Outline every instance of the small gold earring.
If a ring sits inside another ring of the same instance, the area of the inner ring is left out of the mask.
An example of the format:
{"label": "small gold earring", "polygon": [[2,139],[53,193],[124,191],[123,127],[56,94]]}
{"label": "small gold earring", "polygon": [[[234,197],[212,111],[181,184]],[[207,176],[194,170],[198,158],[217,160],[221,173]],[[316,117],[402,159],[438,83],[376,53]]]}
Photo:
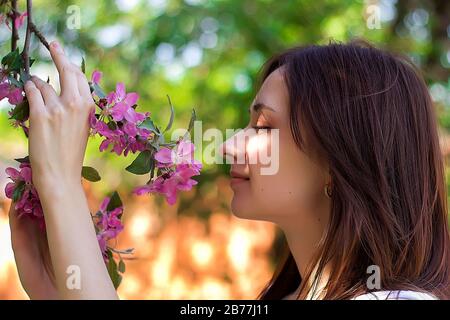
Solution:
{"label": "small gold earring", "polygon": [[325,186],[324,191],[326,196],[330,198],[331,198],[332,194],[330,187],[330,185],[328,182]]}

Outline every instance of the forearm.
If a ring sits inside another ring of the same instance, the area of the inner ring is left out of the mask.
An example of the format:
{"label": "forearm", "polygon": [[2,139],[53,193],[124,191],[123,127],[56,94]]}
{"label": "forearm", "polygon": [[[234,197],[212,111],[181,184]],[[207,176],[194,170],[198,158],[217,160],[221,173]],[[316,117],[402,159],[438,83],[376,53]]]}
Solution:
{"label": "forearm", "polygon": [[[42,192],[41,201],[44,212],[50,253],[54,269],[57,288],[62,299],[117,299],[117,295],[109,276],[100,250],[84,190],[80,183],[64,183],[45,188],[48,192]],[[73,266],[80,271],[80,288],[70,288],[67,284],[67,278],[72,275],[67,273],[69,266]]]}

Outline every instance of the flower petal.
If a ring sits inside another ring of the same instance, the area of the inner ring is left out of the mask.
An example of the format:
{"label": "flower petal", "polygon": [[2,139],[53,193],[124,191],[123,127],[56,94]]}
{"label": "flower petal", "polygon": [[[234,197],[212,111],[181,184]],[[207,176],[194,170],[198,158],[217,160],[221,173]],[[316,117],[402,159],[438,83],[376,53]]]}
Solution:
{"label": "flower petal", "polygon": [[17,180],[20,176],[20,175],[19,171],[14,168],[10,167],[8,167],[5,171],[6,174],[13,180]]}
{"label": "flower petal", "polygon": [[116,97],[119,101],[123,101],[121,100],[125,99],[126,93],[125,87],[124,83],[120,82],[116,84]]}
{"label": "flower petal", "polygon": [[133,107],[131,106],[135,105],[139,98],[139,95],[137,93],[133,92],[126,94],[124,101],[128,106]]}
{"label": "flower petal", "polygon": [[6,184],[5,190],[5,194],[7,198],[12,199],[15,187],[15,183],[11,182],[10,182]]}
{"label": "flower petal", "polygon": [[93,74],[92,72],[91,81],[95,84],[99,84],[100,80],[101,81],[103,73],[97,70],[94,70]]}
{"label": "flower petal", "polygon": [[100,206],[100,208],[99,208],[102,213],[106,212],[106,209],[110,201],[110,197],[105,197],[102,202]]}
{"label": "flower petal", "polygon": [[159,162],[165,164],[173,164],[173,162],[172,158],[173,152],[171,149],[164,147],[163,146],[155,155],[155,159]]}

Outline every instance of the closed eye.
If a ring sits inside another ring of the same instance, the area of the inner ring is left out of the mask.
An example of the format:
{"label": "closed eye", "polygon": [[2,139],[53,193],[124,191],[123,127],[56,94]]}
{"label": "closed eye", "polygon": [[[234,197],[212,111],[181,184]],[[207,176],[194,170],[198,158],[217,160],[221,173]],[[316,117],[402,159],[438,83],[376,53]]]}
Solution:
{"label": "closed eye", "polygon": [[251,127],[256,130],[257,134],[259,131],[259,130],[264,129],[268,131],[271,129],[270,127],[266,126],[253,126],[255,127]]}

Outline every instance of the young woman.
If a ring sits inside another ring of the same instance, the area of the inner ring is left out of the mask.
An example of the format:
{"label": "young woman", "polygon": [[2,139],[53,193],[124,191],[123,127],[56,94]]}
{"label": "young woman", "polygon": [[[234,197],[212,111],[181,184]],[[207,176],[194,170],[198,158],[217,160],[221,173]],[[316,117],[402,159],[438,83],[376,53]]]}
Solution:
{"label": "young woman", "polygon": [[[363,299],[367,298],[398,299],[449,298],[450,246],[443,161],[441,156],[433,107],[426,86],[416,70],[407,60],[373,48],[354,43],[290,49],[267,62],[263,75],[263,82],[251,106],[251,118],[248,126],[222,146],[223,157],[251,159],[255,153],[271,150],[273,143],[278,143],[278,172],[270,175],[261,175],[262,163],[232,163],[231,172],[233,192],[232,212],[240,218],[271,221],[277,224],[286,236],[287,254],[267,287],[259,297],[263,299]],[[30,104],[30,158],[33,169],[33,179],[42,201],[47,227],[48,245],[53,271],[47,269],[39,247],[30,248],[29,241],[34,233],[26,233],[12,215],[12,234],[18,269],[24,287],[32,298],[117,298],[103,263],[80,182],[80,176],[88,132],[87,116],[93,105],[85,77],[65,57],[58,45],[53,43],[52,56],[60,73],[62,92],[59,97],[48,84],[36,78],[25,86]],[[65,286],[67,265],[79,265],[82,277],[82,290],[70,290]],[[256,129],[248,141],[256,139],[257,143],[239,148],[235,142],[239,135]],[[273,142],[274,129],[280,138]],[[51,285],[53,272],[56,286]]]}

